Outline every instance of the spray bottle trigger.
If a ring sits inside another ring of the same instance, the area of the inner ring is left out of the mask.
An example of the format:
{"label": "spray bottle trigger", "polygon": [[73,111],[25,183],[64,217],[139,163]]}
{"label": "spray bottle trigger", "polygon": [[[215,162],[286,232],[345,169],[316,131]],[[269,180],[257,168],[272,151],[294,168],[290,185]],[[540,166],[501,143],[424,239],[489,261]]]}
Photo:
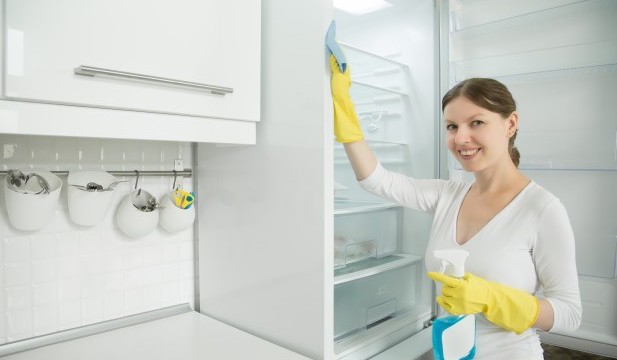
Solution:
{"label": "spray bottle trigger", "polygon": [[446,272],[447,266],[449,265],[451,266],[452,264],[443,259],[442,258],[441,265],[439,272],[445,274]]}

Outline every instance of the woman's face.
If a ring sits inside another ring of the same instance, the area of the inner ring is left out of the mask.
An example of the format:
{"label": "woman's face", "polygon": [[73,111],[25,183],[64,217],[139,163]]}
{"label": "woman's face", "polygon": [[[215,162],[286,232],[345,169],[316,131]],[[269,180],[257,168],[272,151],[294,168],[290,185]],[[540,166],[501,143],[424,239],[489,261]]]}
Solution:
{"label": "woman's face", "polygon": [[509,154],[508,145],[509,139],[513,134],[518,124],[518,114],[514,111],[506,120],[499,114],[485,109],[475,104],[465,97],[459,96],[446,105],[444,112],[447,144],[448,148],[466,171],[478,172],[504,161],[512,161]]}

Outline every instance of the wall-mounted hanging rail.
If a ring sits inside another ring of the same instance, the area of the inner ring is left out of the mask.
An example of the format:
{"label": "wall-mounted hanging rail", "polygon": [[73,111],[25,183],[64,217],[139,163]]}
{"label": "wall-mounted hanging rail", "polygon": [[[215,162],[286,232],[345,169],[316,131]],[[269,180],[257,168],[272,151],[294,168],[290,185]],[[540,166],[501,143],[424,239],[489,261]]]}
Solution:
{"label": "wall-mounted hanging rail", "polygon": [[[180,171],[168,170],[157,171],[147,170],[142,171],[140,170],[133,170],[111,171],[106,171],[110,174],[116,176],[175,176],[192,177],[192,169],[178,170]],[[68,176],[69,171],[63,170],[58,171],[49,171],[58,176]],[[7,170],[0,170],[0,175],[7,175]],[[80,170],[74,170],[77,171],[82,171]]]}

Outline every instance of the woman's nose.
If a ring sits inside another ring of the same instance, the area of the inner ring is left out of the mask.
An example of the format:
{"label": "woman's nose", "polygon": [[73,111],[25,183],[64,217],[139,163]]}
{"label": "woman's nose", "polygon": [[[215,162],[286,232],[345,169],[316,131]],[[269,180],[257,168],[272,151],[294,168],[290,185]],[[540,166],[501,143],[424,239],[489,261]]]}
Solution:
{"label": "woman's nose", "polygon": [[455,143],[460,144],[464,144],[470,142],[470,133],[467,129],[463,127],[459,127],[456,132],[455,137]]}

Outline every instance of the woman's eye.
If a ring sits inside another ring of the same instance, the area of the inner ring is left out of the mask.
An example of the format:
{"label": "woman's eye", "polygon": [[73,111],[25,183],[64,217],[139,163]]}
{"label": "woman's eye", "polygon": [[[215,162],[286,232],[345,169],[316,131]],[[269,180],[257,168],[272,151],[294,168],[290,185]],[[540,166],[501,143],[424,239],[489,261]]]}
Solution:
{"label": "woman's eye", "polygon": [[483,124],[483,121],[477,120],[473,120],[471,123],[473,127]]}
{"label": "woman's eye", "polygon": [[446,127],[447,132],[448,131],[451,131],[455,129],[456,129],[456,125],[452,124],[448,124]]}

